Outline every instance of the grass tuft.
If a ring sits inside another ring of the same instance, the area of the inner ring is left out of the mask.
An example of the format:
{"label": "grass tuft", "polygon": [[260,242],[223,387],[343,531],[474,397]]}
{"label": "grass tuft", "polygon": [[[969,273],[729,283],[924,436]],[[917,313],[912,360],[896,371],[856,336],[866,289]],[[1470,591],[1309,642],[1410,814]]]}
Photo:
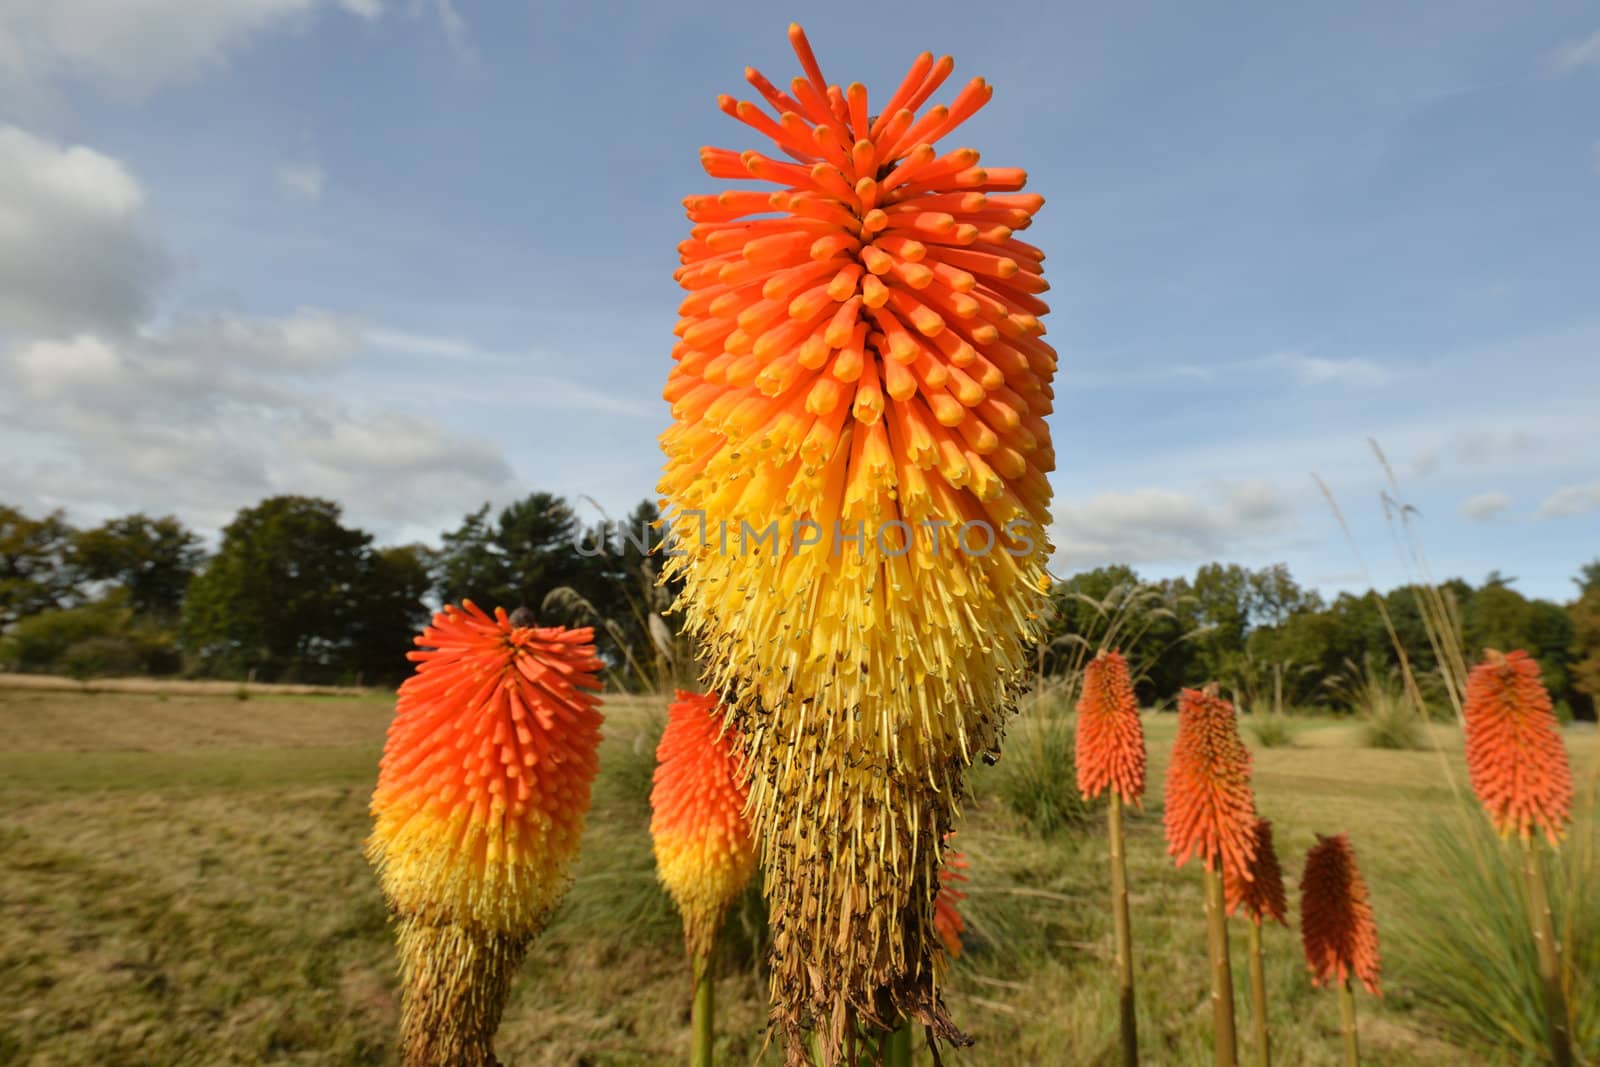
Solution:
{"label": "grass tuft", "polygon": [[1261,748],[1285,748],[1294,746],[1294,731],[1285,715],[1272,713],[1266,714],[1256,713],[1250,716],[1247,721],[1247,727],[1253,739]]}
{"label": "grass tuft", "polygon": [[[1418,836],[1415,865],[1405,885],[1410,907],[1394,923],[1396,950],[1391,957],[1403,962],[1405,983],[1426,1019],[1448,1039],[1477,1052],[1485,1063],[1537,1063],[1548,1055],[1544,1006],[1535,949],[1529,929],[1517,843],[1500,841],[1478,808],[1463,805],[1454,817],[1428,823]],[[1592,792],[1585,810],[1580,812],[1561,851],[1553,855],[1542,849],[1557,924],[1574,1044],[1580,1062],[1600,1062],[1600,892],[1600,807]]]}
{"label": "grass tuft", "polygon": [[1035,833],[1044,836],[1084,826],[1092,819],[1092,807],[1077,791],[1075,767],[1075,718],[1068,713],[1065,699],[1047,697],[1028,707],[1007,733],[999,762],[980,778],[980,789],[987,788],[1015,813],[1021,816]]}

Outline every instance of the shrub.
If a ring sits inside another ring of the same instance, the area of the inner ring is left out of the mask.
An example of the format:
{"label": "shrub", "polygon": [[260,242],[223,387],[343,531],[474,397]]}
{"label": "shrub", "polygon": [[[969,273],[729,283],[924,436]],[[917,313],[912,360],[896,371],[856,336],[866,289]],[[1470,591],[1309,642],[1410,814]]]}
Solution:
{"label": "shrub", "polygon": [[106,635],[86,638],[73,644],[63,652],[54,664],[54,668],[67,676],[80,680],[92,678],[125,677],[142,673],[145,665],[144,658],[134,642],[125,637]]}
{"label": "shrub", "polygon": [[1292,747],[1294,743],[1294,732],[1289,723],[1287,716],[1278,714],[1263,714],[1257,713],[1250,716],[1248,720],[1248,728],[1253,739],[1263,748]]}
{"label": "shrub", "polygon": [[1081,826],[1091,819],[1091,806],[1077,791],[1075,767],[1075,719],[1064,712],[1065,702],[1041,702],[1026,709],[1004,739],[1000,760],[981,778],[1005,805],[1024,818],[1035,832],[1045,836],[1067,828]]}
{"label": "shrub", "polygon": [[1424,740],[1422,720],[1409,700],[1393,690],[1374,690],[1364,711],[1364,739],[1367,746],[1380,749],[1409,750],[1421,748]]}
{"label": "shrub", "polygon": [[121,596],[115,595],[102,601],[73,608],[39,613],[17,622],[0,643],[0,667],[21,672],[66,674],[76,678],[175,673],[180,663],[172,634],[137,621]]}

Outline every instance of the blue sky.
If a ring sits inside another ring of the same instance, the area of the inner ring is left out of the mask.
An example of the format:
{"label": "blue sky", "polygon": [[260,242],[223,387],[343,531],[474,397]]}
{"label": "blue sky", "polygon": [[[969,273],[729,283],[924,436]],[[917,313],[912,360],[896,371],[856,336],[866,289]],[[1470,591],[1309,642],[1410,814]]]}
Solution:
{"label": "blue sky", "polygon": [[[1326,591],[1402,581],[1407,571],[1382,518],[1383,473],[1366,440],[1382,442],[1437,576],[1504,571],[1527,593],[1566,599],[1579,565],[1600,556],[1600,19],[1592,4],[1237,5],[921,5],[914,24],[899,5],[558,5],[458,0],[2,0],[0,21],[0,499],[89,521],[133,510],[172,512],[211,532],[241,507],[278,491],[330,495],[383,540],[434,539],[475,505],[545,488],[622,512],[654,490],[675,304],[675,245],[686,232],[680,197],[720,186],[698,170],[698,146],[753,147],[752,134],[716,109],[718,92],[747,97],[746,63],[784,80],[797,72],[783,31],[800,18],[830,79],[888,93],[919,50],[956,56],[956,85],[979,73],[996,85],[995,99],[958,136],[993,164],[1023,166],[1048,203],[1026,238],[1049,251],[1050,338],[1062,355],[1055,416],[1058,573],[1115,560],[1164,576],[1212,559],[1287,564]],[[1318,474],[1340,501],[1354,538],[1343,535],[1312,476]]]}

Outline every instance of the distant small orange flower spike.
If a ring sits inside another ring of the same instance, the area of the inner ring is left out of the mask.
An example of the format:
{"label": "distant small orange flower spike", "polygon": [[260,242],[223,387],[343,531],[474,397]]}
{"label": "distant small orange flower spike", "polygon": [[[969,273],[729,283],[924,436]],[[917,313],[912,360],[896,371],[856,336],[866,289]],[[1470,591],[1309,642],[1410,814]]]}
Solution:
{"label": "distant small orange flower spike", "polygon": [[422,650],[409,653],[417,670],[400,688],[371,807],[377,822],[367,851],[397,912],[433,921],[473,924],[504,933],[530,935],[539,929],[566,886],[566,870],[578,847],[596,771],[601,718],[593,691],[600,688],[592,630],[515,626],[502,608],[492,617],[468,601],[459,608],[447,606],[416,641]]}
{"label": "distant small orange flower spike", "polygon": [[1210,693],[1186,688],[1180,693],[1178,730],[1167,772],[1164,820],[1169,853],[1180,867],[1192,856],[1201,856],[1210,868],[1220,861],[1223,867],[1248,872],[1254,859],[1255,819],[1254,800],[1250,784],[1251,756],[1238,734],[1234,710],[1228,702]]}
{"label": "distant small orange flower spike", "polygon": [[1318,843],[1308,853],[1301,885],[1301,928],[1303,948],[1315,985],[1331,982],[1341,984],[1351,977],[1358,978],[1369,993],[1381,996],[1378,938],[1367,886],[1360,872],[1347,833],[1329,837],[1318,835]]}
{"label": "distant small orange flower spike", "polygon": [[1274,845],[1271,821],[1257,818],[1254,829],[1254,859],[1247,873],[1242,873],[1226,863],[1223,871],[1227,915],[1231,915],[1242,906],[1257,926],[1269,919],[1287,925],[1287,905],[1283,876]]}
{"label": "distant small orange flower spike", "polygon": [[683,918],[688,952],[697,959],[708,953],[727,912],[748,884],[756,865],[756,849],[743,813],[748,793],[732,733],[724,729],[724,715],[716,695],[696,695],[679,690],[669,709],[669,718],[659,743],[651,802],[653,812],[650,826],[659,876],[676,903]]}
{"label": "distant small orange flower spike", "polygon": [[968,881],[966,875],[962,873],[969,865],[961,852],[946,849],[944,862],[939,872],[940,887],[934,903],[934,927],[950,959],[959,958],[963,952],[962,936],[967,926],[959,908],[960,902],[968,896],[954,887],[955,883]]}
{"label": "distant small orange flower spike", "polygon": [[1078,704],[1076,760],[1078,790],[1091,800],[1110,787],[1116,791],[1123,802],[1141,806],[1145,787],[1146,755],[1141,720],[1126,659],[1117,651],[1102,651],[1084,669],[1082,694]]}
{"label": "distant small orange flower spike", "polygon": [[1552,845],[1559,843],[1571,818],[1573,786],[1568,758],[1537,662],[1522,650],[1503,653],[1490,649],[1484,660],[1472,669],[1467,682],[1465,708],[1466,756],[1471,783],[1497,831],[1504,837],[1514,832],[1526,839],[1541,830]]}

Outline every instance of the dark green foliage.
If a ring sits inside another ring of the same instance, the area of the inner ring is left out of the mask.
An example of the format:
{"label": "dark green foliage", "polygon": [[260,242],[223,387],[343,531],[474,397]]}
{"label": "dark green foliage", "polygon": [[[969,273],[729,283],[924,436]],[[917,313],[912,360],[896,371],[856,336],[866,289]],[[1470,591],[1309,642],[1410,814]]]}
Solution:
{"label": "dark green foliage", "polygon": [[172,516],[152,520],[140,513],[107,521],[90,530],[78,531],[72,538],[72,562],[79,578],[89,582],[109,582],[126,591],[129,605],[136,614],[170,620],[177,619],[187,587],[204,557],[199,538]]}
{"label": "dark green foliage", "polygon": [[224,531],[219,552],[189,586],[181,625],[185,648],[204,672],[240,675],[255,672],[261,680],[348,682],[362,676],[364,667],[381,671],[361,681],[397,680],[405,674],[404,651],[423,609],[408,583],[419,580],[415,559],[375,553],[368,533],[342,526],[338,504],[314,498],[280,495],[242,511]]}
{"label": "dark green foliage", "polygon": [[70,565],[71,529],[58,511],[39,519],[31,519],[15,508],[0,503],[0,632],[23,617],[69,605],[75,597],[76,589]]}
{"label": "dark green foliage", "polygon": [[128,605],[126,594],[118,592],[99,602],[35,614],[14,625],[0,640],[0,667],[25,672],[62,674],[79,678],[175,673],[180,665],[173,632],[136,616]]}

